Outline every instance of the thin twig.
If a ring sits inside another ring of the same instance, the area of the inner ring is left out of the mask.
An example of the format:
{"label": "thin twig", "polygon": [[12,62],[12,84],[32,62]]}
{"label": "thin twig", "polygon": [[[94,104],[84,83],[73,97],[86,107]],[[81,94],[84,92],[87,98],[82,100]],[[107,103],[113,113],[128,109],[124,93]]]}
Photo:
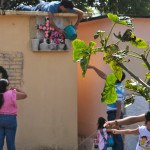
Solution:
{"label": "thin twig", "polygon": [[126,54],[129,56],[135,57],[136,58],[141,59],[143,58],[130,54]]}
{"label": "thin twig", "polygon": [[134,51],[128,51],[136,54],[139,56],[142,56],[140,54]]}

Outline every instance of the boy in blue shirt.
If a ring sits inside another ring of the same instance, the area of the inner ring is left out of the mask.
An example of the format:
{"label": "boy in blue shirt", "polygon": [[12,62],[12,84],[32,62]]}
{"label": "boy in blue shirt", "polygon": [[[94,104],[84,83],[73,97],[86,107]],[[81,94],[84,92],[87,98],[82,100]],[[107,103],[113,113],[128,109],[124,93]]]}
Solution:
{"label": "boy in blue shirt", "polygon": [[[120,87],[122,87],[122,82],[125,78],[125,73],[123,72],[121,81],[117,80],[115,84],[116,85],[115,89],[117,94],[117,99],[115,103],[111,104],[107,104],[107,117],[108,121],[119,119],[123,118],[122,107],[123,109],[123,104],[125,93],[124,89]],[[114,146],[111,148],[114,150],[124,150],[124,146],[122,138],[120,134],[117,134],[113,136],[114,140]],[[103,79],[106,80],[107,76],[104,72],[94,66],[89,65],[88,68],[89,69],[93,69],[98,75],[99,76]]]}
{"label": "boy in blue shirt", "polygon": [[16,10],[29,11],[43,11],[48,12],[49,17],[50,21],[50,25],[54,27],[57,31],[63,34],[65,34],[65,31],[62,29],[58,28],[55,24],[53,20],[54,14],[54,13],[63,12],[70,12],[75,13],[79,16],[78,17],[76,24],[75,23],[74,27],[76,30],[83,16],[83,11],[80,10],[76,8],[74,8],[74,5],[72,1],[70,0],[63,0],[60,2],[61,1],[45,2],[41,3],[36,5],[37,6],[32,7],[25,5],[22,4],[18,6]]}

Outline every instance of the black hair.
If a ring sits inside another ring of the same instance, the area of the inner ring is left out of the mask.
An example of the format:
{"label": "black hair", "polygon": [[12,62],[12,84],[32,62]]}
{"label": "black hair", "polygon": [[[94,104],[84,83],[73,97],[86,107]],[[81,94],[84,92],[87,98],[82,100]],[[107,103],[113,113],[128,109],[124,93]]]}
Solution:
{"label": "black hair", "polygon": [[74,8],[74,4],[73,4],[72,0],[62,0],[60,4],[60,5],[65,7],[66,8],[73,9]]}
{"label": "black hair", "polygon": [[124,80],[126,76],[124,72],[122,72],[122,76],[121,81],[117,80],[116,79],[116,83],[120,83]]}
{"label": "black hair", "polygon": [[9,85],[8,84],[7,80],[3,79],[0,79],[0,108],[1,108],[4,102],[3,95],[4,91],[5,93],[7,89],[5,88]]}
{"label": "black hair", "polygon": [[149,120],[150,122],[150,111],[149,111],[148,112],[147,111],[145,115],[146,123],[145,121],[146,125]]}
{"label": "black hair", "polygon": [[147,137],[146,136],[142,136],[142,140],[144,138],[146,138],[147,141]]}
{"label": "black hair", "polygon": [[103,117],[99,117],[98,120],[98,129],[104,128],[103,127],[103,126],[106,121]]}
{"label": "black hair", "polygon": [[6,70],[1,66],[0,67],[0,73],[2,73],[2,78],[4,79],[8,79],[8,75]]}

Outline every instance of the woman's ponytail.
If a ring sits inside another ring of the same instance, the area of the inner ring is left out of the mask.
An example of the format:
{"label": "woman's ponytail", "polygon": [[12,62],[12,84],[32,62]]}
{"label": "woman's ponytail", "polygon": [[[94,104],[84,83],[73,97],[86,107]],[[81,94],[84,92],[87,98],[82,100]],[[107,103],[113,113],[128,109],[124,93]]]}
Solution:
{"label": "woman's ponytail", "polygon": [[4,102],[3,95],[4,94],[0,94],[0,110]]}
{"label": "woman's ponytail", "polygon": [[0,79],[0,110],[4,102],[3,93],[7,91],[6,87],[8,86],[8,81],[4,79]]}

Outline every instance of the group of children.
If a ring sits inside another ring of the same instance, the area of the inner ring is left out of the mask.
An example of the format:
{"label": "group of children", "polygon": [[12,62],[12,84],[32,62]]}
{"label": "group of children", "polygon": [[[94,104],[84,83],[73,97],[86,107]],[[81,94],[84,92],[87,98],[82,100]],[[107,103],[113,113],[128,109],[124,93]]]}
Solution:
{"label": "group of children", "polygon": [[98,121],[97,135],[97,139],[96,140],[98,144],[96,145],[95,149],[102,150],[107,150],[108,144],[108,138],[110,133],[115,134],[139,134],[139,138],[136,148],[136,150],[150,150],[150,111],[149,111],[145,114],[146,122],[145,120],[145,125],[141,126],[137,127],[139,128],[133,129],[129,129],[123,130],[115,129],[105,128],[104,125],[106,122],[106,120],[102,117],[99,118]]}

